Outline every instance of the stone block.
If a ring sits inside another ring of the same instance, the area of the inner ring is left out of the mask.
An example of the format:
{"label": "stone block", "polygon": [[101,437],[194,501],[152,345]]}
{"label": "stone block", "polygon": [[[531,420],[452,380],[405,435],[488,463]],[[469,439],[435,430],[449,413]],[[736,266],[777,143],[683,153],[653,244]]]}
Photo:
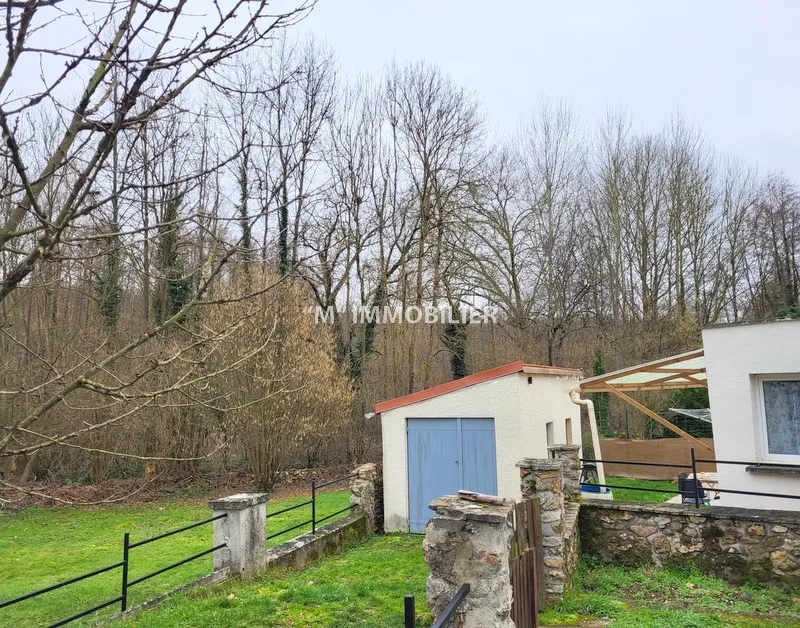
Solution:
{"label": "stone block", "polygon": [[499,565],[503,559],[496,553],[482,551],[477,554],[478,560],[487,563],[491,565]]}
{"label": "stone block", "polygon": [[688,525],[683,528],[682,533],[686,536],[691,538],[700,537],[700,532],[696,525]]}
{"label": "stone block", "polygon": [[543,535],[542,542],[542,546],[546,548],[548,547],[553,548],[563,548],[564,544],[563,538],[559,536],[547,535]]}
{"label": "stone block", "polygon": [[770,554],[770,560],[773,568],[785,572],[791,572],[797,570],[798,566],[798,562],[793,558],[784,550],[780,550],[774,551]]}
{"label": "stone block", "polygon": [[669,539],[663,534],[658,534],[651,539],[651,543],[655,551],[659,554],[670,554],[672,546]]}
{"label": "stone block", "polygon": [[637,536],[642,537],[647,537],[658,532],[658,528],[656,526],[648,525],[640,525],[634,524],[630,526],[630,530],[634,532]]}
{"label": "stone block", "polygon": [[560,510],[542,510],[540,513],[540,518],[542,523],[559,522],[563,520],[563,512]]}

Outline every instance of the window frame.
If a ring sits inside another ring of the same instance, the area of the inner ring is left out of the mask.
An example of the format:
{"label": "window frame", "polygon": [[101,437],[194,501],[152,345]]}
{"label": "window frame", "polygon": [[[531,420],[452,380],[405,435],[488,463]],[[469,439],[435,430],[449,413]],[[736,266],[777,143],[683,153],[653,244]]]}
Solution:
{"label": "window frame", "polygon": [[800,383],[800,373],[782,373],[780,374],[761,374],[756,376],[756,380],[758,399],[759,421],[758,421],[760,436],[760,459],[764,461],[769,461],[793,463],[800,463],[800,454],[783,454],[771,453],[769,450],[769,439],[766,420],[766,403],[763,383],[768,382],[793,381]]}

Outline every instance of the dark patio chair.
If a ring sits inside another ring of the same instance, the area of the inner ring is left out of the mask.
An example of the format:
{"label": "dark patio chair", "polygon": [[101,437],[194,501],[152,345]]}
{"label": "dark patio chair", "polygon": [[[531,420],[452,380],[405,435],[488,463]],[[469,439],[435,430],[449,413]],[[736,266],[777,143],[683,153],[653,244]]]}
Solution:
{"label": "dark patio chair", "polygon": [[697,499],[700,503],[705,503],[706,499],[706,492],[699,479],[690,478],[684,473],[678,474],[678,487],[682,497],[682,503],[695,505],[696,501],[696,493]]}

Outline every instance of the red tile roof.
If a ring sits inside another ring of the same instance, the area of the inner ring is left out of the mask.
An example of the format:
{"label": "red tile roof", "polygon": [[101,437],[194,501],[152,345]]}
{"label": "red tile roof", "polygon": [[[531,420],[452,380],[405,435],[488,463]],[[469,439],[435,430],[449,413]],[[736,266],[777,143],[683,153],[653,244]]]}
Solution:
{"label": "red tile roof", "polygon": [[527,364],[522,361],[518,361],[483,371],[455,380],[413,393],[378,403],[375,408],[375,413],[380,413],[429,399],[474,385],[516,373],[523,372],[531,374],[580,377],[581,373],[580,369],[561,367]]}

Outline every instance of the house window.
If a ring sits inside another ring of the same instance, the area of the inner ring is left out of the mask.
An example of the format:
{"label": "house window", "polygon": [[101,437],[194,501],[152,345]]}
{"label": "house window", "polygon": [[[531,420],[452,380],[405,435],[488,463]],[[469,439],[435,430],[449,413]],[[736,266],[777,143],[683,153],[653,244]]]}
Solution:
{"label": "house window", "polygon": [[566,418],[565,421],[566,440],[566,444],[570,445],[573,443],[572,426],[572,422],[571,418]]}
{"label": "house window", "polygon": [[551,447],[554,443],[554,431],[553,422],[546,422],[546,435],[547,445]]}
{"label": "house window", "polygon": [[760,378],[761,409],[761,421],[764,453],[768,456],[800,458],[800,376],[788,377],[768,377]]}

